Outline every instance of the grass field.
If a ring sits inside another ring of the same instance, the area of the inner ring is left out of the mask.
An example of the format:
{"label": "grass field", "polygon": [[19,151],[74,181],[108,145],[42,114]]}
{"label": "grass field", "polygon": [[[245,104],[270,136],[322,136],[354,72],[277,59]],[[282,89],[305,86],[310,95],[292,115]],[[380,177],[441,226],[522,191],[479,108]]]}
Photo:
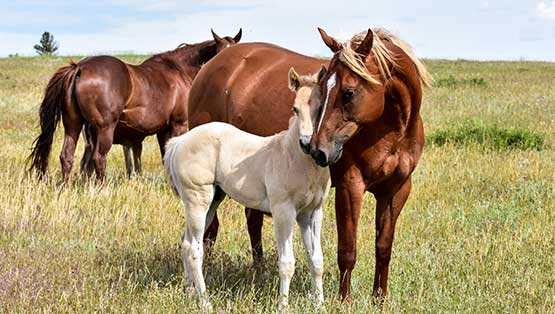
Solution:
{"label": "grass field", "polygon": [[[353,304],[341,306],[337,298],[338,286],[335,221],[332,197],[327,201],[323,232],[325,267],[324,286],[327,312],[443,313],[555,313],[555,63],[442,61],[426,60],[436,81],[435,87],[426,92],[422,110],[429,141],[414,175],[413,191],[398,223],[390,270],[389,295],[383,309],[371,304],[374,263],[374,199],[369,193],[366,198],[358,238],[358,260],[353,276]],[[59,189],[60,169],[58,158],[61,147],[61,130],[57,132],[47,180],[42,182],[25,177],[24,162],[33,140],[38,134],[38,109],[46,83],[53,72],[68,60],[64,57],[45,58],[5,58],[0,60],[0,313],[137,313],[200,312],[195,297],[185,293],[179,241],[185,220],[180,202],[167,187],[155,138],[145,142],[143,176],[126,179],[121,149],[116,145],[109,155],[106,184],[102,189],[78,179],[68,190]],[[251,266],[250,249],[242,207],[227,199],[220,208],[221,229],[213,256],[205,265],[207,285],[217,313],[260,313],[274,311],[278,288],[277,264],[270,219],[265,220],[264,234],[267,262],[263,272],[256,272]],[[297,270],[293,279],[290,299],[292,312],[316,312],[306,296],[310,286],[310,277],[297,231],[296,242]],[[129,62],[139,62],[145,56],[121,56]],[[77,163],[84,149],[80,141]],[[520,137],[521,145],[513,145]]]}

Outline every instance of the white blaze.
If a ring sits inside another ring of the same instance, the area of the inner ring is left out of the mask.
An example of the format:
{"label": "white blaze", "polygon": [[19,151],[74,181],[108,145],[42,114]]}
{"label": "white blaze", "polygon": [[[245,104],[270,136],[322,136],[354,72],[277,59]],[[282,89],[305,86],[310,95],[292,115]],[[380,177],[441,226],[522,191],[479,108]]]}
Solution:
{"label": "white blaze", "polygon": [[330,77],[327,82],[327,92],[325,100],[323,109],[317,129],[317,132],[319,132],[322,123],[324,118],[328,103],[331,90],[333,89],[336,84],[336,73],[333,73]]}

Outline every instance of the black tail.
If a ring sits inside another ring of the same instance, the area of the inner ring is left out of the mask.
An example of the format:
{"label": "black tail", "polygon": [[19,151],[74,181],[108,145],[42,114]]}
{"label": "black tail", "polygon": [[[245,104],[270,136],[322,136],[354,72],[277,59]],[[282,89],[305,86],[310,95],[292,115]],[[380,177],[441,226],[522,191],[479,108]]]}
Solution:
{"label": "black tail", "polygon": [[46,88],[45,95],[40,107],[40,119],[41,133],[33,143],[32,151],[27,159],[27,163],[32,162],[27,171],[31,172],[35,168],[38,172],[39,176],[43,177],[47,169],[49,156],[53,140],[54,133],[62,115],[62,109],[65,103],[72,101],[72,97],[71,92],[73,89],[75,75],[78,70],[77,64],[71,61],[70,64],[59,69],[51,78]]}

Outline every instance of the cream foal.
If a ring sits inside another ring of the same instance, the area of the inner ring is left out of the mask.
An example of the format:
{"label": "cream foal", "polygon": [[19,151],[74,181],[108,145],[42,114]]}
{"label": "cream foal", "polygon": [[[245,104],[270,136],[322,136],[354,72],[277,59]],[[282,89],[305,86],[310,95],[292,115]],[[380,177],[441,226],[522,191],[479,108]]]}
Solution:
{"label": "cream foal", "polygon": [[329,169],[318,166],[311,157],[303,152],[300,145],[308,146],[313,131],[315,111],[309,104],[310,95],[317,81],[317,76],[300,76],[291,68],[289,72],[289,86],[296,94],[293,110],[294,114],[289,123],[289,129],[271,137],[260,137],[242,131],[228,124],[215,122],[199,126],[185,134],[172,139],[167,143],[164,161],[170,183],[180,196],[185,206],[187,223],[182,242],[183,258],[189,284],[193,281],[203,306],[211,307],[205,295],[206,288],[202,273],[203,251],[203,236],[205,229],[211,222],[218,205],[226,194],[243,205],[272,214],[279,259],[280,291],[279,307],[287,306],[290,282],[295,270],[295,260],[293,250],[293,231],[295,220],[299,224],[305,249],[307,253],[311,272],[313,293],[317,303],[322,304],[324,300],[322,287],[323,257],[320,238],[322,219],[322,205],[329,192],[330,182]]}

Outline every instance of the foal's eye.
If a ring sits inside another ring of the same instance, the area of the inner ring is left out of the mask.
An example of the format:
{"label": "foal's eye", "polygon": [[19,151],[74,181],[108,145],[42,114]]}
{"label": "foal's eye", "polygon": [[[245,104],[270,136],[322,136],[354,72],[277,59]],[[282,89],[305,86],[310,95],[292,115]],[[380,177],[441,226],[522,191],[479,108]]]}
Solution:
{"label": "foal's eye", "polygon": [[356,91],[353,89],[347,89],[343,91],[343,96],[346,101],[350,101],[354,98],[355,94]]}
{"label": "foal's eye", "polygon": [[293,107],[292,110],[295,114],[298,114],[299,112],[297,107]]}

